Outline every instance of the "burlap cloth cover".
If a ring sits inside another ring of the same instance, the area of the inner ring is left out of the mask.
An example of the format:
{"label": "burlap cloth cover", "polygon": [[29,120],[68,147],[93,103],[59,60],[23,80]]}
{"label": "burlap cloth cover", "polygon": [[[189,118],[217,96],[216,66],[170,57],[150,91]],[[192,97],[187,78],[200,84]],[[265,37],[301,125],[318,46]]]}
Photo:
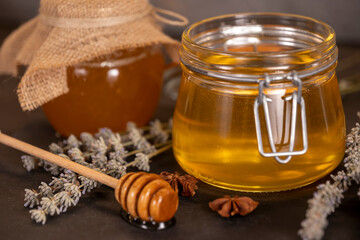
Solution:
{"label": "burlap cloth cover", "polygon": [[[109,54],[115,51],[128,48],[148,46],[155,44],[163,44],[169,54],[173,59],[177,58],[179,43],[164,34],[157,23],[162,22],[175,25],[182,25],[187,24],[186,18],[172,12],[155,8],[149,4],[148,0],[41,0],[39,15],[21,26],[6,39],[0,51],[0,72],[17,75],[17,65],[27,65],[28,69],[22,78],[17,90],[20,104],[23,110],[32,110],[53,99],[69,91],[67,84],[66,67],[93,59],[102,55]],[[158,12],[178,18],[178,21],[169,20]]]}

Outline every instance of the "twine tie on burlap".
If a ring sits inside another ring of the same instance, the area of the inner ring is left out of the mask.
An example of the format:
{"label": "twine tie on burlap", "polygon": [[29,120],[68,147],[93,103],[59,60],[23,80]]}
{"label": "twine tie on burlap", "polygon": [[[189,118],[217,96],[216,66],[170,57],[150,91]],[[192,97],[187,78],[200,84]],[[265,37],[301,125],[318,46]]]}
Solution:
{"label": "twine tie on burlap", "polygon": [[[116,25],[124,24],[130,22],[135,21],[151,13],[157,21],[174,26],[184,26],[188,24],[188,20],[183,16],[172,11],[154,7],[150,5],[144,11],[137,14],[126,16],[122,16],[102,18],[64,18],[48,16],[43,14],[39,16],[43,24],[54,27],[65,28],[89,28],[106,27],[110,27]],[[179,21],[169,19],[162,16],[160,14],[166,15],[175,18]]]}

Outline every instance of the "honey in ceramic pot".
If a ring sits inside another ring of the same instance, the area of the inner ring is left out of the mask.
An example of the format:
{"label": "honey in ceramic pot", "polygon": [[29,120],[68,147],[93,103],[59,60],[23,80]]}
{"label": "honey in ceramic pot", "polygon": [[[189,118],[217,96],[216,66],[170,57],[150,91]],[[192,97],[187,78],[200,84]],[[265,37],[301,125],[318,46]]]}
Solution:
{"label": "honey in ceramic pot", "polygon": [[[174,154],[179,164],[185,171],[210,184],[224,188],[246,191],[277,191],[295,188],[311,183],[332,171],[343,158],[345,146],[345,120],[335,70],[337,55],[334,32],[330,26],[316,20],[300,16],[283,14],[239,14],[218,17],[202,21],[191,26],[184,32],[182,41],[181,58],[183,74],[174,116],[173,139]],[[259,129],[256,129],[256,115],[257,111]],[[277,157],[263,156],[267,154]],[[267,125],[266,116],[270,125]]]}
{"label": "honey in ceramic pot", "polygon": [[55,129],[63,135],[75,134],[77,135],[85,131],[95,133],[102,127],[108,127],[115,131],[119,131],[125,129],[126,121],[133,121],[141,126],[147,123],[151,118],[156,107],[161,93],[163,72],[164,68],[164,60],[160,46],[138,48],[122,50],[84,63],[73,66],[67,68],[67,77],[69,92],[43,105],[43,109],[48,119]]}

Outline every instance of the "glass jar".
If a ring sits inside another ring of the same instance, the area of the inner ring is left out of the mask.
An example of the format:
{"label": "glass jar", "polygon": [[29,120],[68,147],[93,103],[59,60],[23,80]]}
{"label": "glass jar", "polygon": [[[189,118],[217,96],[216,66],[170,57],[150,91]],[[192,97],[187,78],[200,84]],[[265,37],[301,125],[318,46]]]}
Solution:
{"label": "glass jar", "polygon": [[182,38],[181,65],[183,73],[173,121],[173,148],[176,159],[184,170],[205,182],[219,187],[237,190],[265,192],[291,189],[306,185],[330,173],[343,158],[345,146],[345,119],[335,71],[337,60],[337,50],[334,31],[329,25],[311,18],[296,15],[272,13],[250,13],[214,17],[194,24],[184,31]]}
{"label": "glass jar", "polygon": [[43,105],[43,109],[49,121],[58,132],[65,136],[72,134],[78,135],[85,131],[93,133],[97,132],[100,127],[108,127],[115,131],[124,130],[128,121],[132,121],[141,126],[147,123],[153,115],[161,93],[163,73],[165,67],[161,46],[153,46],[147,47],[124,50],[73,66],[67,68],[67,72],[69,92]]}

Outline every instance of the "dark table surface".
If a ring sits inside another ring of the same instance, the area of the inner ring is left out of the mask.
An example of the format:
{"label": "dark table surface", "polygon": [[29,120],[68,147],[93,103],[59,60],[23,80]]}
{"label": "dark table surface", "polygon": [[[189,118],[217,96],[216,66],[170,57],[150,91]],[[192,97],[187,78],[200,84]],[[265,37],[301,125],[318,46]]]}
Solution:
{"label": "dark table surface", "polygon": [[[176,225],[169,229],[156,232],[149,232],[134,227],[123,221],[120,215],[120,208],[113,195],[113,190],[105,186],[94,190],[83,196],[77,206],[71,208],[65,213],[58,216],[48,218],[47,223],[43,226],[32,221],[27,208],[23,206],[24,188],[36,189],[41,182],[50,182],[51,177],[49,173],[39,170],[28,173],[22,166],[20,158],[22,153],[1,145],[0,150],[0,239],[132,239],[221,239],[226,238],[249,239],[299,239],[297,233],[304,218],[308,200],[316,189],[316,185],[326,180],[326,178],[303,188],[284,192],[255,194],[234,192],[216,188],[200,182],[198,191],[194,198],[180,198],[180,205],[176,215]],[[56,141],[55,133],[40,109],[30,112],[22,112],[19,106],[16,95],[16,89],[19,79],[3,75],[0,78],[0,128],[3,132],[42,148],[46,149],[51,142]],[[324,239],[360,239],[360,204],[359,197],[355,195],[360,186],[353,186],[345,195],[341,205],[328,219],[329,223]],[[236,194],[244,196],[249,196],[260,202],[259,207],[250,215],[243,217],[235,217],[228,219],[223,219],[209,209],[208,202],[226,194]],[[340,58],[339,75],[340,79],[352,76],[358,72],[359,63],[354,65],[349,63],[359,60],[360,46],[340,46]],[[360,108],[360,93],[354,92],[343,96],[343,101],[348,132],[357,120],[356,113]],[[171,152],[169,151],[156,157],[151,165],[151,171],[157,173],[164,171],[178,171],[183,172],[176,162]],[[164,121],[171,117],[175,102],[164,95],[161,100],[155,116]],[[5,36],[8,32],[0,32],[0,37]]]}

